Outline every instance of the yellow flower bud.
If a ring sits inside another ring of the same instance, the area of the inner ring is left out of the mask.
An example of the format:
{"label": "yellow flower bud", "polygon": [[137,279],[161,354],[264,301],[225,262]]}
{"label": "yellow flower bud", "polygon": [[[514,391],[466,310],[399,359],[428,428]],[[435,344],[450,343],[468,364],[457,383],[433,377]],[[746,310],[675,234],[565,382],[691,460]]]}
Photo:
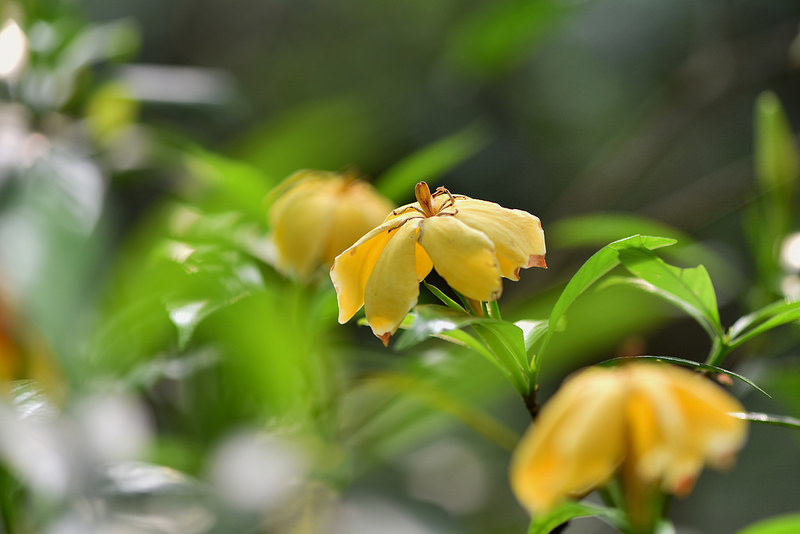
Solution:
{"label": "yellow flower bud", "polygon": [[349,176],[326,171],[304,170],[293,174],[280,187],[280,194],[270,208],[269,219],[272,240],[277,254],[276,263],[279,270],[303,280],[309,278],[320,265],[329,266],[336,256],[381,222],[392,209],[392,204],[369,184]]}
{"label": "yellow flower bud", "polygon": [[566,382],[542,411],[538,419],[523,437],[513,455],[510,470],[511,486],[518,499],[531,513],[548,511],[567,498],[581,496],[606,483],[617,473],[622,475],[623,491],[631,509],[641,500],[641,493],[652,488],[679,495],[688,495],[704,463],[720,469],[731,463],[746,438],[746,422],[729,414],[744,411],[739,402],[717,385],[696,373],[670,365],[636,362],[613,368],[597,367],[582,371]]}
{"label": "yellow flower bud", "polygon": [[501,276],[518,281],[520,268],[546,267],[544,235],[538,218],[524,211],[504,208],[494,203],[452,194],[442,187],[432,194],[424,181],[416,186],[417,202],[396,209],[384,221],[337,257],[331,270],[331,278],[337,291],[340,324],[348,321],[363,305],[373,333],[386,344],[405,316],[416,303],[419,295],[418,284],[434,267],[451,287],[470,299],[488,301],[497,299],[502,291]]}

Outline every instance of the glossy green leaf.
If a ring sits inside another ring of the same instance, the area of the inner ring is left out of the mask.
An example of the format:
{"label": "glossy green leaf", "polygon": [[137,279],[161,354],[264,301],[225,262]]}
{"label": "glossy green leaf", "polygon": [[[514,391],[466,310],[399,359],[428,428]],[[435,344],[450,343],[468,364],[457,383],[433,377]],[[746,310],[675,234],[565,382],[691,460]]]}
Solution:
{"label": "glossy green leaf", "polygon": [[766,396],[772,398],[768,393],[752,381],[746,377],[737,373],[715,366],[681,358],[664,356],[641,355],[643,356],[614,358],[605,361],[597,365],[607,366],[627,363],[634,359],[638,359],[651,360],[659,362],[667,362],[682,366],[691,367],[720,374],[724,374],[737,379],[747,384],[760,392]]}
{"label": "glossy green leaf", "polygon": [[527,356],[523,331],[519,327],[512,323],[498,320],[487,319],[483,319],[473,326],[477,329],[485,329],[492,333],[502,344],[503,350],[513,358],[516,364],[523,373],[527,374],[528,369]]}
{"label": "glossy green leaf", "polygon": [[547,320],[534,321],[524,320],[513,323],[522,330],[524,337],[525,349],[529,356],[538,341],[542,339],[548,330],[549,324]]}
{"label": "glossy green leaf", "polygon": [[573,519],[589,517],[595,517],[617,528],[624,529],[627,523],[622,513],[618,510],[585,503],[568,501],[546,514],[537,514],[531,522],[528,530],[528,534],[549,534],[552,530]]}
{"label": "glossy green leaf", "polygon": [[800,513],[793,513],[769,518],[750,525],[739,531],[738,534],[797,534],[800,530]]}
{"label": "glossy green leaf", "polygon": [[759,323],[778,315],[798,309],[800,309],[800,302],[788,302],[784,300],[779,300],[757,310],[738,319],[729,329],[728,334],[731,339],[736,338]]}
{"label": "glossy green leaf", "polygon": [[729,333],[730,339],[728,343],[732,349],[738,347],[753,338],[774,328],[800,320],[800,302],[785,303],[780,302],[768,306],[741,318],[731,327]]}
{"label": "glossy green leaf", "polygon": [[635,235],[609,244],[589,258],[570,280],[553,307],[549,319],[550,329],[557,328],[565,313],[571,304],[594,283],[620,263],[619,256],[620,251],[635,248],[651,250],[675,244],[675,239],[659,237]]}
{"label": "glossy green leaf", "polygon": [[708,332],[712,338],[723,336],[714,288],[708,273],[703,266],[683,269],[669,265],[651,251],[639,249],[629,249],[620,252],[620,261],[632,273],[652,286],[640,286],[643,288],[676,304],[698,321]]}
{"label": "glossy green leaf", "polygon": [[457,311],[466,312],[466,310],[454,300],[448,296],[438,288],[428,283],[423,281],[424,286],[437,298],[444,304],[450,308]]}
{"label": "glossy green leaf", "polygon": [[398,203],[402,202],[413,197],[414,188],[415,184],[422,180],[428,181],[433,188],[435,180],[445,173],[451,170],[483,148],[487,143],[489,138],[485,129],[477,124],[464,129],[457,133],[428,145],[397,163],[375,180],[375,186],[381,193]]}
{"label": "glossy green leaf", "polygon": [[[526,388],[527,360],[524,337],[521,329],[514,324],[489,318],[479,317],[456,310],[436,305],[419,305],[408,315],[414,319],[399,335],[395,345],[396,350],[405,350],[431,337],[441,337],[449,341],[448,337],[475,350],[488,359],[504,373],[520,391]],[[469,325],[475,328],[480,340],[465,332],[459,334],[455,333]]]}
{"label": "glossy green leaf", "polygon": [[402,331],[395,343],[394,347],[398,350],[404,350],[424,341],[430,337],[436,336],[444,332],[460,329],[478,322],[481,318],[451,309],[436,305],[417,305],[410,315],[413,319],[409,327]]}

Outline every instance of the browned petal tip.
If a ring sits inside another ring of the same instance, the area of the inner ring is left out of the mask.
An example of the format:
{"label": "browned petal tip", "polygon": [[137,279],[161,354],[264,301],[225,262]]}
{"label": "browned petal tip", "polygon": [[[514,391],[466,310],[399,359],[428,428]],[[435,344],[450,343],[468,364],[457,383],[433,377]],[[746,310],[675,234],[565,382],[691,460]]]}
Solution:
{"label": "browned petal tip", "polygon": [[530,255],[527,267],[534,267],[547,268],[544,255]]}
{"label": "browned petal tip", "polygon": [[683,497],[689,494],[693,488],[695,483],[695,476],[686,476],[679,480],[673,489],[674,494],[680,497]]}
{"label": "browned petal tip", "polygon": [[382,335],[376,337],[379,337],[383,343],[385,347],[388,347],[388,345],[391,335],[391,333],[387,332]]}

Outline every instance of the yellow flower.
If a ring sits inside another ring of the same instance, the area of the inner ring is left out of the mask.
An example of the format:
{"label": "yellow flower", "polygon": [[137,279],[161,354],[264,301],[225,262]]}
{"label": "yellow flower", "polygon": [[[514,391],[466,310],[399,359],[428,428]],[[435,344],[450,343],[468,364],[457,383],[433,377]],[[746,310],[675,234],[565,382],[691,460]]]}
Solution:
{"label": "yellow flower", "polygon": [[721,469],[731,463],[746,437],[746,423],[729,414],[743,411],[742,406],[729,394],[699,374],[673,366],[636,362],[613,368],[591,368],[576,375],[565,384],[544,408],[513,454],[510,471],[512,489],[520,502],[532,513],[548,511],[568,497],[579,497],[609,481],[616,472],[620,473],[631,516],[647,507],[637,505],[643,492],[659,488],[664,492],[682,495],[689,494],[704,463]]}
{"label": "yellow flower", "polygon": [[396,209],[385,220],[337,257],[331,270],[331,277],[337,292],[340,324],[346,322],[363,306],[373,333],[386,344],[410,309],[416,304],[419,293],[418,284],[434,268],[452,288],[471,299],[482,301],[494,300],[500,296],[502,289],[501,276],[518,281],[520,268],[545,267],[545,248],[544,235],[538,218],[524,211],[504,208],[496,204],[453,194],[441,187],[432,196],[426,182],[419,182],[416,187],[417,202]]}
{"label": "yellow flower", "polygon": [[393,208],[392,204],[367,183],[346,175],[316,170],[302,170],[292,175],[279,187],[280,195],[270,208],[269,217],[273,242],[276,248],[278,269],[305,280],[321,265],[330,265],[336,256],[352,244],[361,236],[381,222]]}

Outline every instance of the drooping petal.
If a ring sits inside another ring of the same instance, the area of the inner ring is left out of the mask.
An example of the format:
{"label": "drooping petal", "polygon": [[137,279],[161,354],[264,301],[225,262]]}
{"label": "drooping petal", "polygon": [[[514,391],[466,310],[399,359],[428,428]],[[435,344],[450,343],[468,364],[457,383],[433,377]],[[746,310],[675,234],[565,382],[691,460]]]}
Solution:
{"label": "drooping petal", "polygon": [[581,495],[609,480],[624,457],[624,409],[625,392],[614,375],[605,370],[592,369],[581,373],[568,381],[543,409],[537,421],[524,436],[512,458],[510,472],[512,489],[520,502],[532,512],[547,511],[568,497]]}
{"label": "drooping petal", "polygon": [[471,199],[459,199],[456,203],[456,219],[473,228],[478,229],[487,235],[494,243],[498,258],[502,257],[501,266],[503,277],[518,280],[518,269],[534,266],[544,267],[544,256],[546,252],[544,236],[540,221],[537,217],[524,211],[504,208],[495,203]]}
{"label": "drooping petal", "polygon": [[342,190],[338,196],[338,200],[333,210],[330,226],[336,230],[331,233],[321,257],[322,262],[330,264],[336,256],[349,247],[367,231],[381,224],[392,210],[391,204],[367,183],[353,180],[347,181],[342,180]]}
{"label": "drooping petal", "polygon": [[629,382],[632,390],[629,406],[631,441],[631,458],[641,476],[650,480],[660,480],[665,491],[681,495],[687,494],[692,488],[704,464],[708,463],[716,467],[723,467],[731,461],[745,439],[746,427],[745,422],[728,415],[732,412],[743,411],[742,405],[722,389],[697,373],[671,366],[631,365]]}
{"label": "drooping petal", "polygon": [[499,297],[502,291],[501,273],[494,252],[493,244],[485,234],[467,226],[451,216],[438,216],[422,220],[419,242],[431,258],[437,271],[453,289],[472,299],[486,301],[494,300]]}
{"label": "drooping petal", "polygon": [[277,266],[281,271],[290,273],[301,279],[308,278],[317,266],[330,233],[333,213],[336,205],[336,183],[331,181],[312,180],[301,182],[275,201],[271,208],[269,217],[272,230],[272,238],[278,251]]}
{"label": "drooping petal", "polygon": [[366,234],[350,247],[335,258],[330,275],[336,290],[339,308],[339,323],[348,322],[364,303],[365,289],[369,278],[382,251],[394,234],[391,230],[401,224],[407,219],[416,217],[409,213],[401,218],[397,218],[383,223]]}
{"label": "drooping petal", "polygon": [[406,315],[416,303],[419,295],[419,280],[417,276],[417,265],[416,252],[421,219],[412,219],[393,232],[391,237],[378,258],[366,284],[364,300],[367,320],[374,334],[387,344],[389,338],[396,330]]}
{"label": "drooping petal", "polygon": [[746,423],[728,414],[745,411],[740,403],[721,388],[700,375],[676,368],[670,370],[670,390],[674,399],[675,409],[685,422],[686,432],[678,436],[680,440],[674,444],[674,453],[664,475],[663,484],[668,490],[679,494],[688,492],[703,464],[707,463],[714,467],[723,468],[728,466],[743,443],[746,436]]}

